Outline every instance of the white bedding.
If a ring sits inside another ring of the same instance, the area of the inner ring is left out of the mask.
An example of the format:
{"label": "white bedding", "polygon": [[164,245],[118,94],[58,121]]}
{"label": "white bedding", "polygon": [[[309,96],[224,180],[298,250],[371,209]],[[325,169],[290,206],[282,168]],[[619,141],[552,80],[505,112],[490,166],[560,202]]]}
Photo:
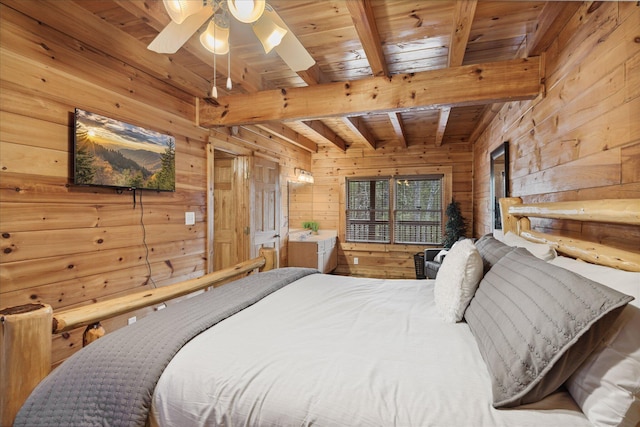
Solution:
{"label": "white bedding", "polygon": [[272,294],[253,306],[220,323],[188,343],[171,362],[160,379],[153,398],[152,424],[177,427],[213,425],[289,426],[300,425],[341,426],[591,426],[567,392],[560,391],[533,405],[497,410],[491,406],[491,387],[488,373],[467,323],[448,324],[439,319],[435,309],[432,280],[384,280],[315,274],[308,276]]}

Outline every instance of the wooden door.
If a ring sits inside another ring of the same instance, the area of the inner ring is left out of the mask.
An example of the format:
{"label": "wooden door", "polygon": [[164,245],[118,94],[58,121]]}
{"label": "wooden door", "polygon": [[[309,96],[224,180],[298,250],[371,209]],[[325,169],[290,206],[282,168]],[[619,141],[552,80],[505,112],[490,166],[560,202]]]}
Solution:
{"label": "wooden door", "polygon": [[247,174],[248,158],[231,156],[216,152],[214,164],[214,252],[213,257],[214,263],[213,267],[215,271],[232,266],[249,258],[249,223],[248,194],[249,190]]}
{"label": "wooden door", "polygon": [[261,158],[255,157],[252,169],[251,190],[252,199],[251,212],[252,223],[251,232],[251,257],[257,257],[260,247],[272,247],[278,250],[279,246],[279,232],[280,228],[279,219],[279,211],[280,205],[279,198],[279,165],[275,162]]}

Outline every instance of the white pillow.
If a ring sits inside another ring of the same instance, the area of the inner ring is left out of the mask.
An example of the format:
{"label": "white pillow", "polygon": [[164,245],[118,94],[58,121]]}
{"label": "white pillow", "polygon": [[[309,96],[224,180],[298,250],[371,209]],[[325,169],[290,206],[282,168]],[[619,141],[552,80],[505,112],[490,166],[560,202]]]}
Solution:
{"label": "white pillow", "polygon": [[518,247],[527,249],[532,254],[538,258],[548,261],[554,259],[557,255],[555,249],[548,244],[531,242],[511,232],[507,232],[504,236],[503,241],[506,244],[513,247]]}
{"label": "white pillow", "polygon": [[449,250],[447,249],[443,249],[434,257],[434,261],[440,263],[442,263],[444,257],[445,257]]}
{"label": "white pillow", "polygon": [[483,266],[482,259],[471,239],[466,239],[456,243],[449,251],[444,259],[436,277],[434,291],[435,303],[438,313],[446,322],[453,323],[460,321],[476,290],[483,274]]}
{"label": "white pillow", "polygon": [[635,300],[627,305],[601,344],[566,382],[567,389],[589,420],[596,426],[617,426],[632,427],[640,425],[640,274],[587,263],[564,257],[558,257],[550,263],[574,272],[624,293],[634,296]]}

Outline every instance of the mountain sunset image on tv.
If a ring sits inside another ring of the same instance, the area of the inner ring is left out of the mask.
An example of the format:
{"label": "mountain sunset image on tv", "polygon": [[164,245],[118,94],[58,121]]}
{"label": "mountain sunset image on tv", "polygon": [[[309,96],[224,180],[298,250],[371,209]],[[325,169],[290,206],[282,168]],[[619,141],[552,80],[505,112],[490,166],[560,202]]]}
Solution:
{"label": "mountain sunset image on tv", "polygon": [[74,184],[81,185],[104,186],[131,189],[146,189],[160,191],[175,191],[175,137],[109,118],[77,108],[75,112],[74,153]]}

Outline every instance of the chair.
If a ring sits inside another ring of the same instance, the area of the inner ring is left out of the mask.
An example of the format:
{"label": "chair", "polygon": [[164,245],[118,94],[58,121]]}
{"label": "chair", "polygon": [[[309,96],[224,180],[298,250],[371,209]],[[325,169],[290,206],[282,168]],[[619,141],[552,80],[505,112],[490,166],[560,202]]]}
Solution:
{"label": "chair", "polygon": [[442,262],[443,256],[438,260],[436,260],[436,256],[445,248],[429,248],[424,250],[425,256],[425,270],[427,279],[435,279]]}

